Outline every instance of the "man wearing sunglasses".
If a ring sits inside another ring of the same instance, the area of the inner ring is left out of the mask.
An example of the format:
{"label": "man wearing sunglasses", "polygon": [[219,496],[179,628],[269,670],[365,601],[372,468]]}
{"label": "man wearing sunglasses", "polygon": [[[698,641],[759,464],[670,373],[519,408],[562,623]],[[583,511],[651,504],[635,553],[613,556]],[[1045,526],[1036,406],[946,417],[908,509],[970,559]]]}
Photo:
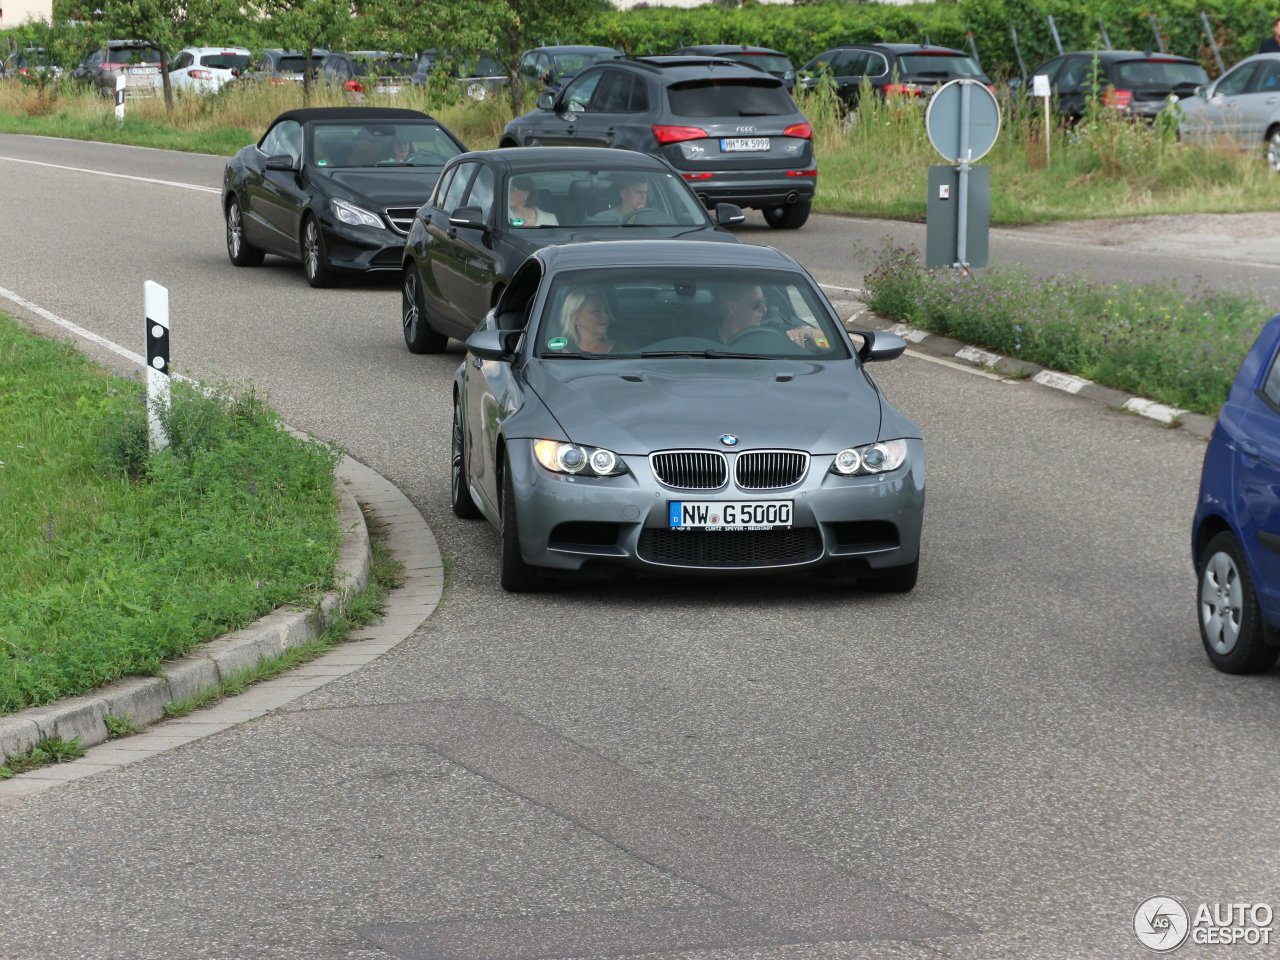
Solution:
{"label": "man wearing sunglasses", "polygon": [[[743,284],[730,287],[724,294],[721,304],[721,316],[718,330],[719,340],[727,344],[748,329],[760,326],[765,319],[768,309],[768,303],[760,285]],[[779,330],[796,344],[807,349],[826,349],[829,345],[819,330],[802,325],[785,330]]]}

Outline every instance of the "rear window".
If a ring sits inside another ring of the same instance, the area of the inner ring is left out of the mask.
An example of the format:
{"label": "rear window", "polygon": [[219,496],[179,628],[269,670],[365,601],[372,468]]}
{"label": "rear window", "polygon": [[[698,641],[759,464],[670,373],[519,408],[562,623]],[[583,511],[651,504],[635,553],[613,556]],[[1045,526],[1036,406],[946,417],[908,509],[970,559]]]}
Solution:
{"label": "rear window", "polygon": [[352,66],[354,76],[407,76],[413,72],[413,61],[408,58],[392,58],[371,61],[367,60],[354,60]]}
{"label": "rear window", "polygon": [[108,62],[119,64],[159,64],[161,60],[160,50],[153,48],[109,48],[106,55]]}
{"label": "rear window", "polygon": [[728,58],[773,74],[788,74],[794,69],[786,57],[776,55],[744,54],[729,54]]}
{"label": "rear window", "polygon": [[777,80],[753,80],[735,78],[690,81],[673,85],[667,89],[671,111],[675,116],[691,118],[776,116],[794,114],[798,110],[783,86]]}
{"label": "rear window", "polygon": [[561,74],[567,74],[576,73],[603,59],[611,58],[615,55],[608,53],[573,53],[571,54],[558,54],[552,58],[557,71]]}
{"label": "rear window", "polygon": [[219,53],[215,54],[203,55],[200,59],[200,64],[207,67],[221,69],[235,69],[244,70],[248,64],[249,56],[230,53]]}
{"label": "rear window", "polygon": [[1136,60],[1119,62],[1113,67],[1114,81],[1118,87],[1155,87],[1169,89],[1179,86],[1194,86],[1208,83],[1209,79],[1205,70],[1197,64],[1173,61]]}
{"label": "rear window", "polygon": [[950,55],[912,54],[900,56],[898,60],[898,72],[901,77],[983,77],[982,71],[970,57]]}

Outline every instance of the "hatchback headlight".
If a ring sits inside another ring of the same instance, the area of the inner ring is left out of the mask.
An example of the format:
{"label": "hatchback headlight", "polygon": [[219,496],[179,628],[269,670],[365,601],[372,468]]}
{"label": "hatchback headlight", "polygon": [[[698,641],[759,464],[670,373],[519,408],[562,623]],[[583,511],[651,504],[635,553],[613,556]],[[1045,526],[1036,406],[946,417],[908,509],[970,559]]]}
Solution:
{"label": "hatchback headlight", "polygon": [[384,224],[380,217],[371,212],[342,199],[334,198],[330,200],[332,212],[342,222],[353,225],[363,225],[382,228]]}
{"label": "hatchback headlight", "polygon": [[906,459],[908,450],[907,441],[902,439],[895,439],[841,450],[832,461],[831,473],[846,476],[879,474],[895,470],[902,466]]}
{"label": "hatchback headlight", "polygon": [[625,466],[617,455],[610,450],[564,442],[543,439],[534,442],[534,456],[541,465],[552,472],[599,477],[615,476],[626,472]]}

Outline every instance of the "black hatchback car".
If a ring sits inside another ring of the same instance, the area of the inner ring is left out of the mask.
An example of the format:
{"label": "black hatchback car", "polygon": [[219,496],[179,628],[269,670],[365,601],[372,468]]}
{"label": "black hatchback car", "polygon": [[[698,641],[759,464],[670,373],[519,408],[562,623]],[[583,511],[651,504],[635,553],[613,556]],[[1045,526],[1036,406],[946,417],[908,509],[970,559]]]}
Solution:
{"label": "black hatchback car", "polygon": [[747,45],[718,44],[689,46],[673,51],[673,55],[691,55],[717,57],[727,59],[762,70],[782,80],[789,93],[793,90],[796,82],[796,68],[788,56],[780,51],[767,48]]}
{"label": "black hatchback car", "polygon": [[743,220],[742,209],[728,203],[717,206],[714,220],[676,173],[663,160],[627,151],[580,148],[549,150],[520,148],[471,152],[457,157],[445,168],[428,202],[418,211],[404,249],[402,316],[405,343],[413,353],[441,353],[449,336],[466,340],[497,300],[518,266],[533,252],[548,245],[587,241],[685,238],[739,242],[724,226]]}
{"label": "black hatchback car", "polygon": [[228,256],[235,266],[258,266],[267,252],[302,262],[307,280],[314,288],[334,285],[344,273],[396,272],[400,269],[404,243],[418,208],[430,193],[445,162],[466,150],[459,140],[436,120],[418,111],[386,108],[341,107],[291,110],[278,116],[259,142],[239,150],[226,164],[222,194]]}
{"label": "black hatchback car", "polygon": [[1194,95],[1196,87],[1210,82],[1206,72],[1195,60],[1175,55],[1133,51],[1102,50],[1073,52],[1049,60],[1035,70],[1034,74],[1048,77],[1057,112],[1070,122],[1078,121],[1085,113],[1089,100],[1097,93],[1103,105],[1129,115],[1153,118],[1165,108],[1171,98],[1180,99]]}
{"label": "black hatchback car", "polygon": [[671,165],[709,208],[719,201],[762,210],[770,227],[798,229],[809,218],[818,172],[813,150],[811,125],[776,77],[726,60],[701,57],[650,57],[599,62],[578,74],[557,94],[545,93],[538,99],[538,108],[509,122],[500,137],[500,146],[598,146],[623,148],[660,157]]}
{"label": "black hatchback car", "polygon": [[903,96],[911,98],[928,98],[939,86],[958,78],[974,79],[990,86],[991,82],[971,56],[955,49],[930,45],[893,43],[848,44],[828,50],[814,58],[801,68],[799,81],[802,89],[812,89],[818,82],[821,74],[829,74],[834,81],[837,95],[849,110],[856,109],[863,82],[869,84],[873,92],[881,96]]}

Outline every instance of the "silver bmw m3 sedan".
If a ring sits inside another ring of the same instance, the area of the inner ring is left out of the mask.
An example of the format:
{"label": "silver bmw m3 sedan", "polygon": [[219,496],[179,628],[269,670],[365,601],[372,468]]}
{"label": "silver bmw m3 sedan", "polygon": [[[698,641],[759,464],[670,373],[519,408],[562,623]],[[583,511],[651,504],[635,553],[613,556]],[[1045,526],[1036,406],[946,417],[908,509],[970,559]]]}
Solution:
{"label": "silver bmw m3 sedan", "polygon": [[458,517],[488,519],[501,534],[501,583],[509,591],[537,590],[551,576],[610,566],[666,575],[777,573],[825,570],[883,590],[908,591],[916,585],[925,490],[924,446],[920,428],[888,403],[865,364],[899,357],[907,345],[884,331],[848,334],[818,286],[793,259],[771,248],[695,241],[618,241],[545,247],[525,261],[480,329],[467,342],[467,356],[455,376],[452,439],[452,505]]}

